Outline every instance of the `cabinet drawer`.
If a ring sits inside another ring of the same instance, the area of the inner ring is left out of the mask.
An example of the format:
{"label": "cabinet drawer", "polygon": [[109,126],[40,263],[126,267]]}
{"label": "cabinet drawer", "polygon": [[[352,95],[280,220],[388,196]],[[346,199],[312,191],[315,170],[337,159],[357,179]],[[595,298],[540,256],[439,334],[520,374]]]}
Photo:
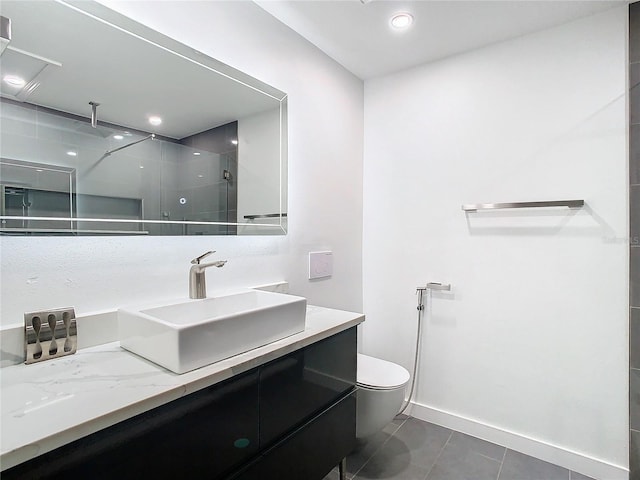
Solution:
{"label": "cabinet drawer", "polygon": [[302,426],[295,430],[283,440],[277,443],[246,468],[228,480],[321,480],[345,457],[355,448],[356,410],[356,392],[352,392]]}
{"label": "cabinet drawer", "polygon": [[260,373],[260,446],[264,449],[284,434],[307,420],[334,402],[354,387],[356,380],[357,333],[354,327],[263,366]]}

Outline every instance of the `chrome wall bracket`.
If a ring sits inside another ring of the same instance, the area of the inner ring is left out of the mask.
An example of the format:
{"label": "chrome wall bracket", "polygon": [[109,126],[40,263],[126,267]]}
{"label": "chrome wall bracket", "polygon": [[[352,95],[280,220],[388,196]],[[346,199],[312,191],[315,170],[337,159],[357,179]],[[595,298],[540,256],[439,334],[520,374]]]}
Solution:
{"label": "chrome wall bracket", "polygon": [[436,282],[431,282],[427,283],[426,288],[431,290],[448,291],[452,290],[451,289],[451,285],[449,284],[444,284]]}
{"label": "chrome wall bracket", "polygon": [[419,296],[417,310],[424,310],[424,303],[423,299],[426,291],[429,290],[447,291],[451,291],[451,284],[444,284],[437,282],[429,282],[424,286],[420,286],[416,288],[416,292]]}
{"label": "chrome wall bracket", "polygon": [[470,204],[462,205],[462,210],[468,212],[475,212],[481,210],[509,209],[526,208],[536,208],[557,207],[580,208],[584,206],[585,202],[582,199],[578,200],[541,201],[525,202],[496,203],[474,204]]}
{"label": "chrome wall bracket", "polygon": [[444,284],[437,282],[430,282],[423,286],[417,287],[417,292],[423,292],[427,290],[451,291],[451,284]]}
{"label": "chrome wall bracket", "polygon": [[75,353],[77,349],[77,329],[74,307],[63,308],[24,313],[25,330],[24,334],[25,358],[25,363],[28,364],[65,356]]}

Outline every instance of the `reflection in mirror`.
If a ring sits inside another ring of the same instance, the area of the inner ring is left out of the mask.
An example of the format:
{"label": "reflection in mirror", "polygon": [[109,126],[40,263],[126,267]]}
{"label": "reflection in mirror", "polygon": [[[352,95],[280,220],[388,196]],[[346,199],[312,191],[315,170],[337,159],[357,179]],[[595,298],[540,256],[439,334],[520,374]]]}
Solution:
{"label": "reflection in mirror", "polygon": [[[0,90],[0,233],[4,235],[210,235],[283,234],[286,230],[286,94],[136,23],[96,3],[2,1],[0,14],[11,19],[13,35],[0,57],[3,79]],[[91,38],[91,42],[78,42],[77,38]],[[11,73],[13,82],[3,80]]]}

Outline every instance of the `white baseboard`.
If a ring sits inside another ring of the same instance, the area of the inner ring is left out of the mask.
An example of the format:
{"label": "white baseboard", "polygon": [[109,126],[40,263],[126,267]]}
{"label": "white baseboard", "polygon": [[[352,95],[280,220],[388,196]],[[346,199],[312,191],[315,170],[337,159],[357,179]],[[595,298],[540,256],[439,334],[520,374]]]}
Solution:
{"label": "white baseboard", "polygon": [[532,438],[455,414],[417,403],[411,402],[406,413],[421,420],[426,421],[479,438],[546,461],[599,480],[629,480],[629,472],[626,467],[614,464]]}

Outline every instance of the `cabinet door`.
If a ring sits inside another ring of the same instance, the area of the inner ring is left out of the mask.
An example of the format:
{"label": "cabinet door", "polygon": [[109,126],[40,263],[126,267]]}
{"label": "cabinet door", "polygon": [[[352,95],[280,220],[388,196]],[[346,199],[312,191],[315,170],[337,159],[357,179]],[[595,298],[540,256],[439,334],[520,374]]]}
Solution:
{"label": "cabinet door", "polygon": [[260,370],[260,447],[264,449],[280,437],[327,407],[353,388],[356,382],[357,332],[353,327],[265,365]]}
{"label": "cabinet door", "polygon": [[283,440],[277,443],[240,472],[230,478],[234,480],[321,480],[345,457],[355,448],[356,395],[354,391],[294,431]]}
{"label": "cabinet door", "polygon": [[135,417],[62,447],[2,473],[2,480],[17,478],[86,479],[136,479],[147,478],[182,479],[199,478],[216,479],[245,462],[258,451],[259,441],[258,371],[256,370],[226,382],[209,387]]}

